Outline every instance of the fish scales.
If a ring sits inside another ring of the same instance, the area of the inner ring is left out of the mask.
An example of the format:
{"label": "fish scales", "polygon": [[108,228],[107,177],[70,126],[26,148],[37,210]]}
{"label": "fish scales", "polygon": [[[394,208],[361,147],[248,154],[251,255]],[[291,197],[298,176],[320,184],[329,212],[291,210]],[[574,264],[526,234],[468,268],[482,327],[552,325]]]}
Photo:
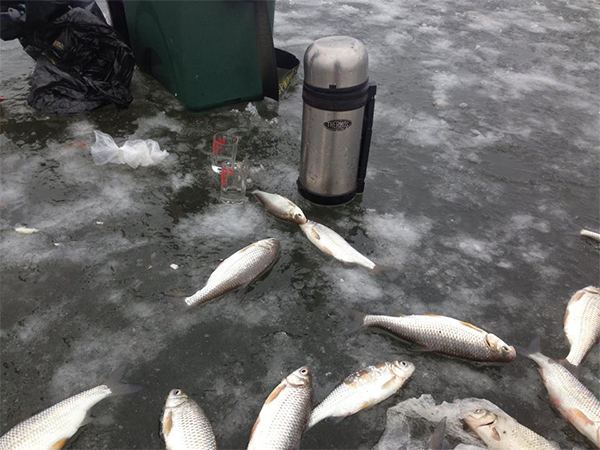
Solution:
{"label": "fish scales", "polygon": [[564,331],[571,346],[570,351],[566,359],[570,363],[576,366],[579,366],[588,353],[600,339],[600,289],[596,287],[590,286],[581,290],[574,294],[569,302],[565,316],[564,323]]}
{"label": "fish scales", "polygon": [[193,295],[185,299],[186,304],[190,306],[206,302],[222,295],[232,290],[248,284],[268,269],[276,259],[279,249],[279,239],[266,239],[251,244],[235,253],[223,261],[210,276],[204,287]]}
{"label": "fish scales", "polygon": [[538,352],[525,354],[538,364],[543,381],[552,403],[567,420],[573,424],[576,428],[596,445],[600,447],[600,401],[566,368],[556,361]]}
{"label": "fish scales", "polygon": [[[495,336],[475,326],[449,317],[429,315],[390,316],[366,315],[363,322],[365,326],[378,327],[388,331],[427,350],[435,351],[452,356],[481,361],[514,360],[514,349],[506,345]],[[498,339],[500,348],[505,347],[504,351],[495,351],[491,344],[491,337]]]}
{"label": "fish scales", "polygon": [[330,417],[346,417],[381,402],[397,392],[414,371],[414,365],[408,362],[393,361],[367,367],[350,375],[339,385],[312,411],[307,428],[311,427],[323,420]]}
{"label": "fish scales", "polygon": [[291,450],[296,448],[306,427],[312,404],[312,382],[307,367],[302,367],[287,377],[275,388],[266,401],[253,428],[248,448],[250,450]]}
{"label": "fish scales", "polygon": [[0,450],[33,450],[50,449],[57,444],[61,447],[67,439],[74,435],[85,420],[89,410],[96,404],[113,394],[108,386],[100,385],[64,400],[17,425],[0,438]]}
{"label": "fish scales", "polygon": [[266,208],[270,213],[279,219],[298,224],[304,224],[307,220],[302,210],[296,205],[288,199],[278,194],[273,194],[257,190],[252,193]]}
{"label": "fish scales", "polygon": [[162,431],[166,444],[167,450],[217,450],[217,445],[212,427],[209,421],[201,407],[180,390],[177,389],[170,392],[165,405],[162,422]]}

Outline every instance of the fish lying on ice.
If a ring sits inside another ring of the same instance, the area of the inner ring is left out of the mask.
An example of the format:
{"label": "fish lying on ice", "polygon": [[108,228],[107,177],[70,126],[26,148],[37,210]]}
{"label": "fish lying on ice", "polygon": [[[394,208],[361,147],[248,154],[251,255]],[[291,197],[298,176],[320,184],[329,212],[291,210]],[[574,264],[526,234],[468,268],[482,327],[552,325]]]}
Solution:
{"label": "fish lying on ice", "polygon": [[389,275],[393,275],[394,268],[378,265],[359,252],[355,249],[337,233],[331,229],[314,221],[309,220],[305,223],[300,225],[300,227],[309,240],[320,250],[324,253],[344,263],[359,265],[375,272],[383,272]]}
{"label": "fish lying on ice", "polygon": [[587,230],[583,229],[585,230],[581,230],[580,235],[597,241],[600,242],[600,234]]}
{"label": "fish lying on ice", "polygon": [[303,366],[286,377],[271,393],[265,402],[253,427],[248,446],[248,450],[290,450],[298,448],[301,437],[308,421],[312,405],[313,390],[311,375],[307,366]]}
{"label": "fish lying on ice", "polygon": [[230,256],[221,263],[210,276],[204,287],[193,295],[189,297],[185,298],[185,303],[189,306],[200,304],[216,298],[232,290],[248,284],[271,267],[277,258],[280,246],[279,240],[274,238],[269,238],[254,243],[247,246]]}
{"label": "fish lying on ice", "polygon": [[350,328],[350,332],[365,327],[377,327],[385,330],[404,340],[414,343],[422,349],[428,351],[433,351],[456,357],[478,361],[495,362],[510,362],[517,356],[514,347],[508,345],[498,337],[479,328],[469,323],[448,317],[436,315],[406,315],[398,314],[397,316],[369,315],[350,310],[348,311],[354,318],[354,323]]}
{"label": "fish lying on ice", "polygon": [[350,375],[338,386],[312,411],[307,428],[308,429],[326,418],[335,417],[341,418],[349,416],[383,401],[397,392],[412,374],[415,368],[412,363],[404,361],[393,361],[367,367]]}
{"label": "fish lying on ice", "polygon": [[307,222],[307,219],[301,209],[295,204],[288,199],[278,194],[273,194],[258,190],[251,192],[266,208],[271,214],[280,219],[297,224],[303,224]]}
{"label": "fish lying on ice", "polygon": [[600,402],[577,378],[574,374],[558,362],[542,354],[540,348],[540,340],[538,336],[527,349],[520,349],[520,353],[536,362],[552,403],[565,418],[570,422],[585,436],[598,447],[600,443]]}
{"label": "fish lying on ice", "polygon": [[70,437],[74,435],[81,426],[90,422],[89,413],[92,407],[107,397],[132,393],[142,389],[142,386],[129,384],[121,384],[120,381],[127,367],[123,366],[116,370],[103,384],[75,395],[64,400],[15,426],[0,438],[0,450],[53,450],[62,448]]}
{"label": "fish lying on ice", "polygon": [[468,425],[485,443],[490,450],[560,450],[559,446],[550,442],[528,428],[520,424],[513,418],[508,415],[502,415],[494,413],[484,409],[478,409],[467,416],[464,420]]}
{"label": "fish lying on ice", "polygon": [[216,450],[217,446],[213,430],[211,424],[200,406],[179,389],[173,389],[169,394],[167,398],[161,422],[161,431],[166,444],[166,450]]}
{"label": "fish lying on ice", "polygon": [[597,344],[600,339],[600,288],[589,286],[575,293],[570,300],[567,307],[564,319],[564,331],[571,346],[570,351],[566,359],[570,364],[577,366],[581,363],[593,346]]}

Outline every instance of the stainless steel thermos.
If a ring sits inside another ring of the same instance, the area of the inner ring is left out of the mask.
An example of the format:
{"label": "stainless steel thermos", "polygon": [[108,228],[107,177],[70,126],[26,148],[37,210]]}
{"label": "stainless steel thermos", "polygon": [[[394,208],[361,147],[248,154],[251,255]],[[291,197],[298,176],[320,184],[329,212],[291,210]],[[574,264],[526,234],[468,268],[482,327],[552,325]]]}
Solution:
{"label": "stainless steel thermos", "polygon": [[352,200],[356,194],[363,192],[371,137],[376,86],[368,84],[368,55],[365,47],[359,40],[345,36],[333,36],[316,40],[308,48],[304,57],[303,111],[300,174],[297,182],[300,193],[311,202],[326,205],[338,205]]}

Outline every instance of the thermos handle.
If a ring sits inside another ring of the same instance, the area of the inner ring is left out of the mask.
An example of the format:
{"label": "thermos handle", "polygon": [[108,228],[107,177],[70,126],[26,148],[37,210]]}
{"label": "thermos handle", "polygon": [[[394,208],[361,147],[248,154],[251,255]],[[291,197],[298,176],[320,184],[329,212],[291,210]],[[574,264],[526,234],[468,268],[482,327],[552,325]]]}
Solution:
{"label": "thermos handle", "polygon": [[375,99],[377,89],[377,85],[369,85],[367,93],[368,97],[365,107],[359,157],[359,163],[357,181],[357,193],[361,195],[364,191],[366,174],[370,149],[373,122]]}

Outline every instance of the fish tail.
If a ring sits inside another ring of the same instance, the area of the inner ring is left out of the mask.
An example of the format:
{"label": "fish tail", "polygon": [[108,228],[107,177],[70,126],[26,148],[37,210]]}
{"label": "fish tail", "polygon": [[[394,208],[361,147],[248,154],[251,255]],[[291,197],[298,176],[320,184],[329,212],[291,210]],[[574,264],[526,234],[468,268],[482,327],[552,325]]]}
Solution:
{"label": "fish tail", "polygon": [[364,320],[367,314],[361,312],[350,308],[345,308],[345,313],[349,316],[350,320],[346,329],[345,334],[348,335],[357,332],[365,326]]}
{"label": "fish tail", "polygon": [[385,276],[389,281],[393,281],[397,279],[400,275],[400,270],[395,267],[378,264],[377,263],[371,272],[377,276]]}
{"label": "fish tail", "polygon": [[187,297],[184,298],[184,303],[189,307],[193,306],[201,302],[201,301],[203,294],[202,289],[191,296]]}
{"label": "fish tail", "polygon": [[580,366],[574,364],[569,361],[568,360],[568,356],[567,359],[558,360],[559,365],[560,364],[568,370],[577,378],[579,379],[580,377]]}
{"label": "fish tail", "polygon": [[541,338],[539,335],[535,335],[534,337],[527,347],[515,346],[516,350],[521,354],[531,359],[535,359],[533,357],[541,354]]}
{"label": "fish tail", "polygon": [[103,384],[109,388],[111,392],[111,396],[131,394],[141,390],[145,388],[146,386],[139,384],[126,384],[121,382],[122,379],[127,369],[127,364],[122,364],[115,370]]}
{"label": "fish tail", "polygon": [[430,439],[429,446],[430,450],[443,450],[443,441],[445,432],[447,417],[444,417],[438,424],[435,429],[435,430]]}

